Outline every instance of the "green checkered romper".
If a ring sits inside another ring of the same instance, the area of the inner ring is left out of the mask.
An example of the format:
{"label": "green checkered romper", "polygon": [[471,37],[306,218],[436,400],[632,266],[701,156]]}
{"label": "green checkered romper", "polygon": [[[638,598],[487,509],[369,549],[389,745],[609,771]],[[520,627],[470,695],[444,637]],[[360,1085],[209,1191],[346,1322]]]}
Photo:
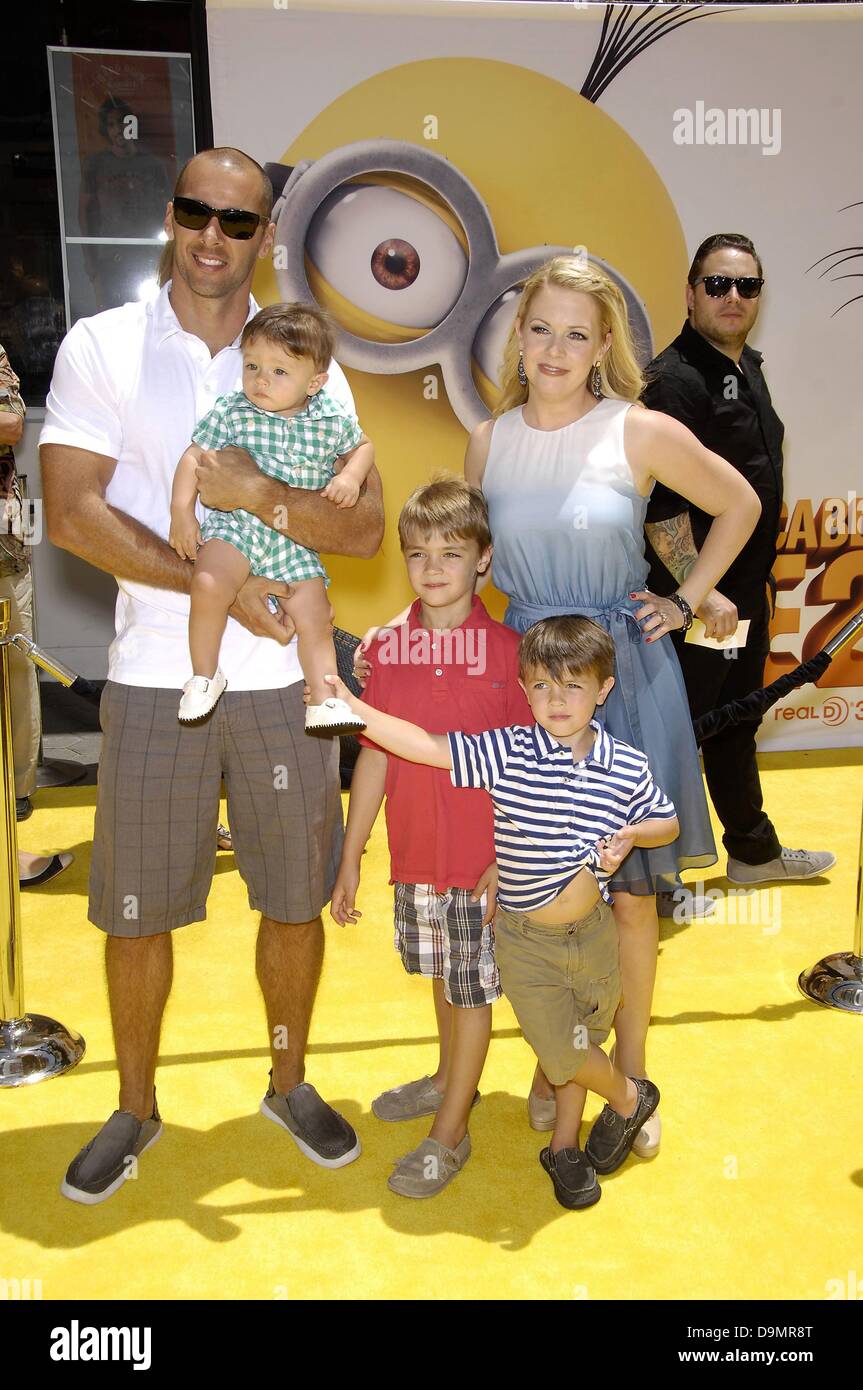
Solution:
{"label": "green checkered romper", "polygon": [[[239,390],[219,398],[211,410],[196,426],[191,441],[206,450],[235,446],[246,449],[265,474],[289,485],[314,491],[323,488],[333,476],[335,459],[358,445],[363,435],[356,416],[323,390],[309,398],[307,406],[296,416],[285,417],[260,409]],[[317,554],[270,527],[254,515],[239,509],[231,512],[208,510],[201,528],[202,542],[216,538],[227,541],[247,557],[254,575],[292,583],[318,577],[330,582]]]}

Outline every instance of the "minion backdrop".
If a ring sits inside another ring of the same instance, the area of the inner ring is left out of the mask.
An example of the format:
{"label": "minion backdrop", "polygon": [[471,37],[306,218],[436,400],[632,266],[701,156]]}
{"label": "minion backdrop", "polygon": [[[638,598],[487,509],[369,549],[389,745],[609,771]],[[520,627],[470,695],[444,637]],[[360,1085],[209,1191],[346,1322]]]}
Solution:
{"label": "minion backdrop", "polygon": [[[861,495],[859,365],[863,304],[860,283],[863,186],[854,132],[863,125],[863,96],[856,62],[862,36],[859,7],[721,9],[714,6],[629,7],[579,4],[390,5],[386,14],[218,0],[209,13],[215,141],[244,148],[270,167],[280,192],[275,262],[255,284],[259,302],[310,297],[333,311],[342,328],[341,350],[364,426],[376,444],[391,524],[407,494],[436,469],[460,472],[467,432],[492,406],[500,353],[525,275],[555,250],[574,250],[603,264],[623,286],[645,359],[676,336],[685,315],[683,288],[692,251],[713,230],[743,231],[753,238],[766,266],[767,288],[752,343],[764,353],[768,384],[786,428],[786,514],[776,571],[779,592],[768,680],[818,651],[863,600],[863,499]],[[863,744],[863,654],[850,649],[829,668],[824,688],[805,687],[771,710],[761,732],[764,749],[838,747]],[[333,596],[338,622],[357,633],[401,607],[408,596],[392,524],[384,553],[368,565],[332,561]]]}
{"label": "minion backdrop", "polygon": [[[588,1212],[562,1211],[537,1160],[545,1138],[529,1129],[525,1104],[534,1062],[506,999],[495,1006],[491,1046],[471,1124],[473,1154],[463,1173],[434,1201],[408,1202],[386,1189],[391,1164],[427,1134],[427,1120],[381,1125],[369,1110],[380,1091],[435,1070],[438,1055],[428,982],[407,978],[392,947],[392,893],[382,816],[363,859],[359,925],[339,931],[326,916],[326,960],[308,1049],[308,1078],[358,1129],[361,1160],[335,1173],[311,1164],[258,1112],[270,1057],[254,964],[256,923],[232,857],[220,855],[205,922],[176,934],[174,985],[162,1033],[157,1087],[166,1131],[119,1194],[96,1208],[66,1202],[57,1191],[66,1165],[116,1105],[116,1066],[104,988],[102,936],[84,920],[94,788],[56,789],[19,832],[22,849],[74,848],[73,868],[25,902],[27,1002],[82,1031],[88,1053],[66,1080],[7,1093],[0,1170],[15,1177],[0,1190],[0,1295],[37,1284],[44,1299],[296,1300],[651,1300],[717,1300],[856,1300],[862,1296],[860,1107],[855,1103],[859,1023],[799,996],[798,972],[852,942],[863,747],[819,747],[816,752],[778,751],[763,760],[764,796],[789,844],[832,849],[839,862],[825,879],[735,895],[717,864],[700,889],[717,893],[715,917],[663,925],[648,1065],[662,1092],[663,1142],[657,1159],[629,1159]],[[774,671],[820,645],[863,596],[859,490],[862,183],[856,142],[862,116],[859,9],[708,11],[704,6],[608,9],[554,4],[411,7],[411,13],[315,12],[268,1],[259,8],[209,8],[216,142],[239,145],[274,167],[281,198],[275,266],[256,286],[260,300],[309,295],[332,307],[343,327],[341,354],[383,474],[390,528],[375,562],[331,562],[338,620],[357,633],[408,599],[393,523],[404,496],[436,469],[460,471],[467,430],[493,400],[495,366],[523,275],[554,248],[581,248],[621,281],[644,355],[665,345],[681,327],[689,252],[713,230],[749,232],[763,254],[769,286],[756,337],[787,433],[788,516],[780,561]],[[861,743],[861,656],[846,655],[830,689],[803,691],[766,730],[767,747]],[[599,1356],[607,1351],[593,1312],[586,1334]],[[589,1097],[582,1142],[600,1107]],[[789,1322],[778,1308],[758,1321]]]}

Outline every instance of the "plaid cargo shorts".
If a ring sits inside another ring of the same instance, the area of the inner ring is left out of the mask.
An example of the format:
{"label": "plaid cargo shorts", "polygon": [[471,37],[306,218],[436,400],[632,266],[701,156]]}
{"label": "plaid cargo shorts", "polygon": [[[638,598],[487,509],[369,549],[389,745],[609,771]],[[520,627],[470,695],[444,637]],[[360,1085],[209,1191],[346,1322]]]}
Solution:
{"label": "plaid cargo shorts", "polygon": [[406,884],[398,882],[394,884],[395,908],[395,944],[407,972],[443,980],[445,997],[449,1003],[461,1008],[476,1008],[493,1003],[501,997],[500,979],[494,955],[494,938],[491,924],[482,927],[487,895],[478,902],[471,902],[471,889],[454,888],[440,894],[429,884]]}

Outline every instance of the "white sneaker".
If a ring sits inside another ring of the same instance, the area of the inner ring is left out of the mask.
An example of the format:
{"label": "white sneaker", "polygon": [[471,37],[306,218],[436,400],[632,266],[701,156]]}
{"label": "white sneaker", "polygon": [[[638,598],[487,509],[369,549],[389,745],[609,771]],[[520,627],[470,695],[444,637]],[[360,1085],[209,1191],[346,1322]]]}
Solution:
{"label": "white sneaker", "polygon": [[331,737],[342,734],[355,734],[367,728],[365,722],[354,713],[346,702],[334,696],[327,699],[320,705],[307,706],[305,720],[305,733],[318,737]]}
{"label": "white sneaker", "polygon": [[556,1096],[547,1099],[537,1096],[531,1087],[528,1098],[528,1114],[529,1124],[532,1129],[539,1132],[553,1131],[556,1123]]}
{"label": "white sneaker", "polygon": [[639,1131],[635,1141],[632,1146],[632,1152],[640,1157],[648,1159],[655,1157],[659,1151],[661,1139],[661,1122],[659,1111],[655,1110]]}
{"label": "white sneaker", "polygon": [[712,898],[693,894],[689,888],[683,887],[673,890],[656,892],[657,914],[662,919],[671,919],[678,923],[688,923],[697,918],[705,918],[715,914],[715,903]]}
{"label": "white sneaker", "polygon": [[182,722],[189,723],[202,719],[211,712],[226,688],[227,680],[218,668],[212,679],[194,675],[184,686],[177,718]]}
{"label": "white sneaker", "polygon": [[782,846],[780,856],[760,865],[750,865],[729,856],[727,867],[727,876],[731,882],[742,884],[756,884],[774,881],[786,881],[803,880],[819,876],[832,867],[837,860],[831,852],[814,852],[803,850],[792,850]]}

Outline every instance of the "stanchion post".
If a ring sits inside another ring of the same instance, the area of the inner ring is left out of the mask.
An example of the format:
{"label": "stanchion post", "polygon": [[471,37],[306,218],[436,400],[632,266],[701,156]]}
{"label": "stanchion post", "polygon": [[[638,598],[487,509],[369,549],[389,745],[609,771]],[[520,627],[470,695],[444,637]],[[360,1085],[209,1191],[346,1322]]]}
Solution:
{"label": "stanchion post", "polygon": [[798,986],[805,997],[817,1003],[846,1012],[863,1015],[863,817],[861,817],[860,847],[858,861],[856,916],[853,951],[828,955],[798,977]]}
{"label": "stanchion post", "polygon": [[0,598],[0,1088],[34,1083],[62,1073],[75,1066],[84,1053],[85,1043],[81,1036],[49,1017],[25,1013],[21,956],[21,920],[18,866],[8,646],[11,606],[8,600]]}
{"label": "stanchion post", "polygon": [[8,651],[4,641],[8,634],[12,606],[7,599],[1,599],[0,605],[0,735],[0,852],[3,856],[0,871],[0,928],[3,932],[2,957],[0,964],[0,1019],[17,1019],[24,1013],[20,952],[20,900],[17,849],[17,829],[15,809],[15,797]]}
{"label": "stanchion post", "polygon": [[861,827],[857,882],[857,899],[854,950],[853,955],[863,968],[863,815],[861,815]]}

